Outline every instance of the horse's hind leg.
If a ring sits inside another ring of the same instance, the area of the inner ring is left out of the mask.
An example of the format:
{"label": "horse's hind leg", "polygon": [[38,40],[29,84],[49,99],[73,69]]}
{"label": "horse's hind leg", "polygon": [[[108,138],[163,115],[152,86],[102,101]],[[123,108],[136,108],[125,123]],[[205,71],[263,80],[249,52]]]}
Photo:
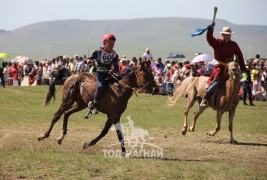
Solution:
{"label": "horse's hind leg", "polygon": [[193,96],[193,91],[192,93],[189,93],[188,96],[188,101],[187,105],[184,109],[184,125],[182,130],[182,134],[185,135],[186,135],[186,133],[188,129],[188,115],[190,108],[191,108],[193,107],[195,102],[196,102],[196,98],[195,100]]}
{"label": "horse's hind leg", "polygon": [[216,127],[214,131],[209,131],[207,134],[211,136],[215,136],[216,133],[220,130],[221,120],[223,113],[221,111],[217,110],[217,122]]}
{"label": "horse's hind leg", "polygon": [[108,116],[108,120],[106,122],[104,127],[102,131],[99,135],[99,136],[94,139],[89,143],[84,143],[83,145],[83,149],[85,149],[89,148],[89,147],[94,145],[102,138],[107,134],[110,128],[113,123],[113,120],[111,116],[109,114]]}
{"label": "horse's hind leg", "polygon": [[55,123],[59,120],[61,116],[66,110],[70,108],[73,103],[74,102],[69,102],[67,103],[63,102],[57,112],[55,113],[50,125],[49,129],[42,135],[41,134],[38,138],[38,141],[44,140],[44,139],[48,138],[50,134]]}
{"label": "horse's hind leg", "polygon": [[188,128],[188,131],[193,132],[195,129],[196,122],[199,116],[203,113],[206,108],[207,107],[203,107],[199,106],[198,109],[198,111],[194,113],[193,121],[192,125]]}
{"label": "horse's hind leg", "polygon": [[235,139],[234,141],[233,134],[233,120],[235,113],[235,109],[231,111],[229,111],[229,124],[230,138],[230,143],[233,144],[238,144],[238,143]]}
{"label": "horse's hind leg", "polygon": [[86,108],[88,106],[82,101],[77,101],[74,105],[74,106],[69,109],[70,110],[65,111],[64,116],[63,127],[61,135],[58,139],[58,144],[61,144],[63,140],[67,133],[67,129],[68,121],[69,116],[74,113],[82,110]]}

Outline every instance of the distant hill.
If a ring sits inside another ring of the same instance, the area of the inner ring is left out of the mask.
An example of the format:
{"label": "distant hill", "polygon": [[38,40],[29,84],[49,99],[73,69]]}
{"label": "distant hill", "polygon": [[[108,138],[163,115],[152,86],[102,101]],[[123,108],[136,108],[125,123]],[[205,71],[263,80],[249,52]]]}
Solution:
{"label": "distant hill", "polygon": [[[210,22],[210,20],[191,18],[186,18],[174,17],[172,18],[149,18],[145,19],[89,21],[85,20],[66,20],[42,22],[29,25],[10,31],[0,30],[0,51],[8,53],[14,57],[20,55],[28,56],[36,60],[42,60],[46,58],[50,59],[59,55],[65,55],[72,56],[75,54],[87,54],[98,48],[102,45],[101,40],[102,36],[106,33],[114,33],[117,38],[115,49],[120,56],[123,54],[130,58],[134,56],[139,57],[143,54],[145,49],[149,47],[152,53],[155,58],[160,57],[164,59],[169,52],[177,52],[185,54],[187,59],[192,59],[195,53],[200,52],[212,54],[213,51],[206,41],[206,33],[201,36],[193,37],[189,36],[195,29],[206,27]],[[235,33],[232,37],[233,40],[238,42],[243,52],[245,59],[253,57],[258,53],[263,57],[267,57],[267,26],[245,25],[241,25],[233,24],[224,20],[217,20],[214,35],[216,37],[221,37],[220,32],[223,26],[230,26]]]}

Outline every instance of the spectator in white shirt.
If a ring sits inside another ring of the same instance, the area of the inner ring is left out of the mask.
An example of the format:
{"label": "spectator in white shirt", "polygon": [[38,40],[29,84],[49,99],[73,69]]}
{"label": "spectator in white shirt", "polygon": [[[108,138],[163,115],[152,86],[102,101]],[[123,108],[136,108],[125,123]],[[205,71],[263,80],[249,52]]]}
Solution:
{"label": "spectator in white shirt", "polygon": [[146,48],[146,52],[143,54],[143,58],[146,58],[148,60],[149,59],[152,63],[153,59],[153,55],[150,53],[150,49],[148,48]]}

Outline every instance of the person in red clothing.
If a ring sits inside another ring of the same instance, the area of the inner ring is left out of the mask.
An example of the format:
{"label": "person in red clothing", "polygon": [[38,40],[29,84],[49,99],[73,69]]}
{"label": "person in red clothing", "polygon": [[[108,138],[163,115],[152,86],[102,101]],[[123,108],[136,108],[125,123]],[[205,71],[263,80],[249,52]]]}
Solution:
{"label": "person in red clothing", "polygon": [[213,37],[213,33],[215,24],[215,21],[212,21],[213,27],[209,28],[207,32],[207,36],[206,37],[209,44],[214,50],[214,57],[217,61],[218,62],[214,67],[213,71],[207,82],[209,86],[203,99],[200,105],[200,106],[205,107],[206,107],[208,102],[207,100],[212,94],[220,85],[222,80],[227,74],[227,63],[232,62],[233,62],[233,58],[235,54],[237,56],[239,65],[242,72],[246,71],[243,55],[237,43],[236,42],[231,40],[231,34],[234,34],[233,33],[230,27],[223,27],[222,31],[219,33],[221,33],[223,38],[222,39],[216,38]]}
{"label": "person in red clothing", "polygon": [[11,70],[10,68],[9,73],[12,78],[13,82],[13,86],[18,86],[19,85],[19,81],[18,70],[19,70],[17,66],[16,62],[14,59],[11,61],[12,65]]}

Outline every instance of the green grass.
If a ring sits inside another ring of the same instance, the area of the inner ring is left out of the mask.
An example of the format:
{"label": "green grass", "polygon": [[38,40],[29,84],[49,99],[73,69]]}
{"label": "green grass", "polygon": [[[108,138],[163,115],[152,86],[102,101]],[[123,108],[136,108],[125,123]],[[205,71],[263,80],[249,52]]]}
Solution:
{"label": "green grass", "polygon": [[[62,145],[57,145],[57,137],[61,134],[62,124],[62,119],[56,124],[49,138],[41,142],[37,142],[37,137],[46,131],[54,114],[60,106],[61,88],[57,87],[57,100],[48,107],[43,107],[43,98],[48,89],[47,85],[36,87],[12,87],[0,88],[0,101],[1,105],[0,116],[0,179],[14,179],[18,178],[35,179],[90,179],[94,178],[105,179],[176,179],[180,178],[193,179],[267,179],[267,123],[266,119],[267,107],[267,102],[255,101],[256,107],[245,106],[240,102],[234,120],[234,139],[249,145],[229,145],[229,138],[227,113],[223,116],[221,129],[215,137],[208,137],[205,133],[215,128],[216,112],[208,108],[200,117],[194,133],[189,133],[185,136],[181,135],[180,130],[183,125],[183,109],[186,103],[186,99],[182,99],[178,104],[173,107],[167,106],[168,98],[164,96],[155,96],[143,94],[133,95],[129,102],[128,107],[120,119],[122,123],[128,122],[127,115],[134,121],[135,127],[143,128],[149,132],[149,136],[155,138],[149,142],[163,149],[163,159],[124,158],[119,159],[104,157],[103,150],[113,144],[118,143],[116,133],[112,130],[94,146],[85,151],[82,150],[82,142],[88,142],[94,138],[101,132],[106,120],[106,115],[100,114],[87,120],[83,118],[87,110],[71,115],[68,127],[68,133]],[[192,116],[197,107],[191,110],[189,117],[189,124],[191,124]],[[120,146],[111,146],[115,150],[120,150]]]}

